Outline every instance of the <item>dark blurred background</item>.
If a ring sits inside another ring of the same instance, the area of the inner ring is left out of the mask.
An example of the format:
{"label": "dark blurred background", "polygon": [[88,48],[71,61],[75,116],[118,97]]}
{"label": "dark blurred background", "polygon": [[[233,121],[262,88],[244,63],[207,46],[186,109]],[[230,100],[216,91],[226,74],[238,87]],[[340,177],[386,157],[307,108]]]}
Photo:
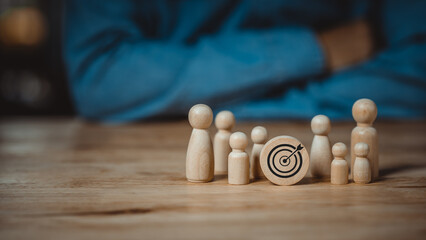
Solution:
{"label": "dark blurred background", "polygon": [[[154,117],[184,116],[192,105],[201,102],[208,104],[215,110],[230,109],[241,119],[307,119],[321,112],[335,119],[349,119],[351,106],[359,98],[372,98],[381,110],[380,116],[391,118],[425,118],[425,49],[424,1],[277,1],[229,1],[223,0],[219,5],[213,1],[183,2],[173,1],[67,1],[67,15],[63,0],[0,0],[0,116],[24,116],[75,115],[62,54],[67,53],[66,59],[76,108],[83,118],[99,121],[125,122]],[[171,89],[181,90],[164,98],[158,106],[156,99]],[[94,61],[107,61],[100,56],[113,56],[113,60],[99,66]],[[184,65],[189,73],[181,74]],[[227,68],[229,58],[234,67]],[[312,49],[322,52],[317,57]],[[234,48],[241,45],[241,49],[233,53]],[[122,82],[122,72],[128,73]],[[120,56],[127,51],[129,58]],[[278,39],[273,47],[268,44]],[[68,36],[63,39],[65,28]],[[237,6],[244,10],[241,15]],[[65,49],[62,40],[67,40]],[[230,16],[221,13],[226,10]],[[217,68],[225,71],[217,73]],[[323,20],[325,28],[320,26]],[[263,91],[257,91],[260,85]]]}
{"label": "dark blurred background", "polygon": [[1,116],[42,115],[73,115],[74,111],[70,99],[61,53],[61,43],[62,1],[50,0],[0,0],[0,102]]}

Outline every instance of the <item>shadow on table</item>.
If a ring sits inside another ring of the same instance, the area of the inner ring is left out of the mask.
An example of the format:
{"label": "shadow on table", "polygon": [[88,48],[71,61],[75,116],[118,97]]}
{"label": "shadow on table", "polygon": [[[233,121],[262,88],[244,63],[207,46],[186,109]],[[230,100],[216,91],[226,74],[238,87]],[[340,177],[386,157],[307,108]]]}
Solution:
{"label": "shadow on table", "polygon": [[377,180],[379,181],[382,180],[387,176],[396,173],[412,169],[424,168],[426,165],[405,164],[404,164],[402,165],[389,167],[387,168],[380,169],[379,176],[381,177]]}

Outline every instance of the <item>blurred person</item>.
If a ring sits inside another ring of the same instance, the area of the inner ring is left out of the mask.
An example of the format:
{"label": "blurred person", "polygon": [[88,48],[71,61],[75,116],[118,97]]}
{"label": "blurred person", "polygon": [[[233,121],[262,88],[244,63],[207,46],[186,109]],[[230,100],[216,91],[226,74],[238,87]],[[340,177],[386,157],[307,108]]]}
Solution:
{"label": "blurred person", "polygon": [[375,101],[379,109],[379,116],[390,118],[423,118],[426,114],[426,14],[426,1],[347,1],[329,0],[325,1],[307,0],[299,1],[211,0],[177,1],[134,1],[66,0],[64,53],[71,90],[77,111],[86,119],[109,122],[124,122],[150,118],[184,116],[192,105],[199,103],[209,104],[214,110],[229,109],[240,119],[307,119],[317,114],[325,114],[334,119],[350,119],[352,104],[359,98],[366,97]]}

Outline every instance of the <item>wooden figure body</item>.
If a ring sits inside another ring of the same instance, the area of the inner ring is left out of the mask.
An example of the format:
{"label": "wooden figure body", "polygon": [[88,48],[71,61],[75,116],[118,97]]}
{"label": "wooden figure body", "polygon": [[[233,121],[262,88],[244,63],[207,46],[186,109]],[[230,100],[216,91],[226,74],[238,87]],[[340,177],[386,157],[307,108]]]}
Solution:
{"label": "wooden figure body", "polygon": [[252,151],[250,157],[250,179],[256,179],[264,177],[264,175],[261,168],[259,160],[261,151],[263,147],[267,140],[268,134],[267,135],[267,131],[264,127],[260,126],[254,127],[251,133],[251,138],[254,144],[253,145]]}
{"label": "wooden figure body", "polygon": [[186,161],[186,176],[188,181],[193,182],[208,182],[212,180],[214,176],[214,159],[212,143],[207,129],[210,127],[213,119],[213,114],[211,109],[207,105],[201,104],[197,104],[190,109],[188,117],[190,125],[194,128],[192,132],[188,146]]}
{"label": "wooden figure body", "polygon": [[371,179],[373,180],[379,177],[379,162],[378,139],[378,135],[376,129],[372,125],[377,116],[377,108],[374,102],[368,99],[360,99],[353,104],[352,113],[354,118],[357,123],[357,125],[353,130],[351,134],[351,175],[353,179],[353,166],[356,158],[354,148],[357,143],[362,142],[368,144],[369,148],[369,153],[367,157],[369,159],[369,163],[371,170]]}
{"label": "wooden figure body", "polygon": [[247,146],[248,142],[247,137],[244,133],[240,132],[236,132],[231,135],[230,140],[230,145],[233,151],[229,154],[228,163],[228,183],[233,184],[240,185],[249,183],[249,157],[245,150]]}
{"label": "wooden figure body", "polygon": [[355,145],[354,150],[356,156],[353,171],[353,179],[355,183],[365,184],[370,182],[371,180],[371,171],[369,161],[367,157],[367,156],[369,152],[369,148],[368,144],[360,142]]}
{"label": "wooden figure body", "polygon": [[346,145],[340,142],[333,145],[332,152],[334,156],[334,158],[331,164],[331,184],[338,185],[348,184],[348,164],[346,160],[345,161],[345,157],[347,153],[347,149]]}
{"label": "wooden figure body", "polygon": [[232,149],[229,144],[229,140],[232,132],[231,131],[235,123],[235,119],[233,114],[229,111],[222,111],[217,114],[215,120],[215,124],[218,130],[214,138],[214,145],[213,143],[214,151],[215,173],[218,174],[226,174],[228,171],[228,156]]}
{"label": "wooden figure body", "polygon": [[333,158],[331,150],[331,145],[329,140],[328,135],[331,129],[330,121],[328,117],[324,115],[318,115],[313,118],[311,122],[311,126],[314,136],[311,148],[310,157],[310,171],[312,176],[320,178],[329,177],[330,175],[330,165]]}

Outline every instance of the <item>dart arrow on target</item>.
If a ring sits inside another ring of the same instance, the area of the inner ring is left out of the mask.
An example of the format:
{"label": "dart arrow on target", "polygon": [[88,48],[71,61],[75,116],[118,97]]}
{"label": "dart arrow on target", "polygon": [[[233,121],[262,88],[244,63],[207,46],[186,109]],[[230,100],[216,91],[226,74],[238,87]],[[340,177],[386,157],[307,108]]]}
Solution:
{"label": "dart arrow on target", "polygon": [[303,147],[300,143],[295,150],[283,161],[285,162],[297,152],[303,149]]}

